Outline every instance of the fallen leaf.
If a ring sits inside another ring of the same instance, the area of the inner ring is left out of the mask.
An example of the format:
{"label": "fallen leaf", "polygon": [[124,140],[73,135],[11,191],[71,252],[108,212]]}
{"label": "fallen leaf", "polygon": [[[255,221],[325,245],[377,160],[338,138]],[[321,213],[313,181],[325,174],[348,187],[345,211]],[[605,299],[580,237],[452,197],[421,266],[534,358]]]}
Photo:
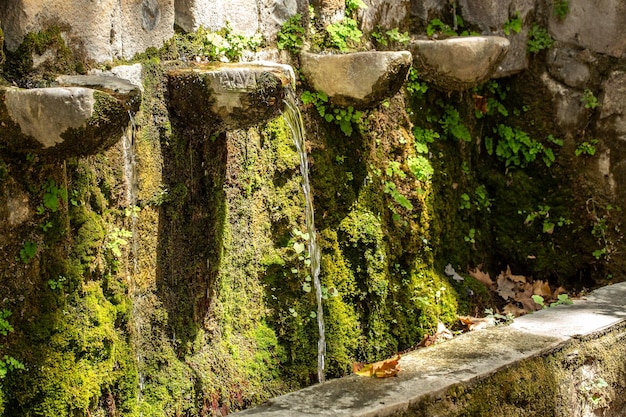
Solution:
{"label": "fallen leaf", "polygon": [[370,377],[374,376],[378,378],[384,378],[396,376],[400,370],[399,361],[402,355],[398,355],[394,358],[369,364],[353,364],[354,373],[360,376]]}
{"label": "fallen leaf", "polygon": [[552,299],[558,299],[558,296],[568,292],[561,286],[554,290],[554,291],[552,294]]}
{"label": "fallen leaf", "polygon": [[469,275],[474,278],[488,287],[493,287],[494,283],[490,277],[489,273],[482,272],[479,267],[475,268],[477,269],[469,270]]}
{"label": "fallen leaf", "polygon": [[514,299],[516,294],[517,284],[509,279],[502,272],[497,278],[497,292],[500,296],[506,300],[510,299]]}
{"label": "fallen leaf", "polygon": [[549,299],[552,295],[552,290],[551,290],[548,282],[545,282],[541,280],[537,280],[533,282],[533,294],[535,295],[539,295],[547,299]]}
{"label": "fallen leaf", "polygon": [[475,331],[479,330],[495,325],[495,319],[492,317],[488,317],[480,318],[468,316],[458,316],[458,319],[467,327],[469,331]]}
{"label": "fallen leaf", "polygon": [[521,303],[523,308],[527,312],[533,312],[542,309],[542,306],[538,304],[532,299],[533,293],[533,285],[529,283],[526,283],[520,292],[517,293],[515,300]]}
{"label": "fallen leaf", "polygon": [[510,314],[514,316],[514,317],[518,317],[527,313],[527,311],[511,303],[508,303],[503,309],[503,313],[506,314]]}
{"label": "fallen leaf", "polygon": [[513,275],[511,271],[510,266],[507,265],[507,269],[504,273],[505,277],[514,282],[523,283],[527,282],[526,277],[522,275]]}
{"label": "fallen leaf", "polygon": [[440,342],[451,339],[454,337],[451,331],[442,323],[438,322],[436,333],[433,335],[425,335],[421,342],[420,342],[418,346],[427,347]]}

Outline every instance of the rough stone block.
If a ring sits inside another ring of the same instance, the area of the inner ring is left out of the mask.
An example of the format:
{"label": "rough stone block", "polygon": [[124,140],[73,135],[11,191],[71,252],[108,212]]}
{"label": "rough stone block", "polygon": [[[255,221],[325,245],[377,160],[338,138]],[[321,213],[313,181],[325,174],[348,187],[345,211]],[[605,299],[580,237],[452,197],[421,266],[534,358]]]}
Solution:
{"label": "rough stone block", "polygon": [[622,0],[569,0],[569,11],[562,21],[552,12],[549,28],[551,34],[556,40],[589,49],[593,51],[615,57],[622,58],[626,56],[626,37],[623,30],[626,26],[626,3]]}
{"label": "rough stone block", "polygon": [[601,104],[601,108],[599,124],[603,131],[626,142],[626,72],[618,71],[614,71],[603,84],[602,88],[603,93],[600,99]]}
{"label": "rough stone block", "polygon": [[364,31],[369,32],[373,31],[378,26],[384,29],[391,29],[395,27],[402,27],[405,20],[409,14],[410,10],[410,4],[409,0],[365,0],[366,8],[359,9],[359,17],[361,22],[361,26]]}
{"label": "rough stone block", "polygon": [[88,58],[98,62],[104,62],[116,58],[129,58],[149,47],[161,47],[164,41],[173,36],[174,10],[174,0],[132,0],[121,2],[113,0],[103,0],[96,2],[88,0],[49,0],[44,2],[37,0],[6,0],[0,3],[0,19],[3,23],[7,49],[15,51],[27,33],[40,31],[53,25],[60,27],[68,45],[74,49],[84,50]]}
{"label": "rough stone block", "polygon": [[519,15],[520,18],[525,19],[528,13],[534,9],[534,0],[459,0],[460,14],[466,22],[476,25],[482,29],[485,33],[500,34],[503,27],[508,20]]}
{"label": "rough stone block", "polygon": [[228,23],[234,32],[248,36],[260,33],[268,40],[273,40],[284,22],[297,13],[303,13],[307,6],[303,0],[181,0],[176,2],[176,24],[186,31],[196,30],[201,26],[215,31],[224,27]]}
{"label": "rough stone block", "polygon": [[439,15],[442,9],[446,7],[448,3],[447,0],[410,0],[410,12],[411,16],[417,17],[425,23],[431,20],[432,16]]}
{"label": "rough stone block", "polygon": [[584,88],[588,83],[591,77],[591,72],[588,64],[581,56],[582,54],[578,51],[566,48],[552,48],[548,53],[547,62],[550,75],[556,79],[571,87],[578,88]]}

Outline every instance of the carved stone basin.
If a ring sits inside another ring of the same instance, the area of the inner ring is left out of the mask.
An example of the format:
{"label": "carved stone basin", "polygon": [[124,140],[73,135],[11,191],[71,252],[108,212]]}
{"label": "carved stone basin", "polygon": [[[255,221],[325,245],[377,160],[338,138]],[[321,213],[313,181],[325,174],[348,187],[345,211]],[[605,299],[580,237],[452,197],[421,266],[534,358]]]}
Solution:
{"label": "carved stone basin", "polygon": [[168,105],[172,114],[179,122],[202,127],[214,132],[245,128],[258,124],[276,117],[284,107],[283,99],[285,87],[292,85],[295,81],[292,68],[287,65],[265,62],[253,62],[251,63],[221,64],[206,64],[189,68],[170,70],[167,75],[168,93]]}
{"label": "carved stone basin", "polygon": [[411,53],[407,51],[368,51],[346,54],[324,55],[305,52],[301,54],[301,70],[307,81],[314,90],[323,92],[327,94],[332,104],[345,107],[350,105],[359,108],[372,107],[387,98],[394,95],[402,86],[406,79],[412,60]]}
{"label": "carved stone basin", "polygon": [[414,64],[418,69],[420,77],[433,83],[441,89],[447,91],[459,91],[474,87],[490,79],[507,53],[510,44],[507,38],[493,36],[462,37],[439,40],[412,40],[410,46],[414,59]]}
{"label": "carved stone basin", "polygon": [[120,139],[131,118],[131,114],[137,111],[141,100],[141,94],[138,88],[123,80],[112,77],[90,77],[88,84],[91,88],[75,85],[87,80],[83,77],[77,76],[65,81],[70,85],[46,88],[24,89],[9,87],[0,88],[0,148],[4,148],[11,152],[28,152],[65,157],[95,153],[112,145]]}

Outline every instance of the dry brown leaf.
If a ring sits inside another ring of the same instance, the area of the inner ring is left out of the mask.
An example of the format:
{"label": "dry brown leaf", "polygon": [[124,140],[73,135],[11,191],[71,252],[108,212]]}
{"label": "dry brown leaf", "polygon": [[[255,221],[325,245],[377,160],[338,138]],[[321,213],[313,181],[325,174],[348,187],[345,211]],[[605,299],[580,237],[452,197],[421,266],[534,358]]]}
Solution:
{"label": "dry brown leaf", "polygon": [[552,290],[551,290],[548,282],[545,282],[541,280],[537,280],[533,282],[533,294],[535,295],[539,295],[547,299],[551,298],[552,294]]}
{"label": "dry brown leaf", "polygon": [[383,378],[396,376],[400,370],[399,361],[402,356],[398,354],[395,358],[364,365],[356,363],[353,366],[354,373],[360,376]]}
{"label": "dry brown leaf", "polygon": [[502,272],[497,278],[497,293],[507,301],[510,297],[512,300],[515,296],[517,287],[517,284],[509,279]]}
{"label": "dry brown leaf", "polygon": [[494,283],[490,277],[489,273],[486,273],[481,271],[480,266],[475,269],[471,270],[469,270],[469,275],[474,278],[488,287],[493,287]]}
{"label": "dry brown leaf", "polygon": [[552,294],[552,299],[556,300],[558,299],[558,295],[563,294],[568,292],[561,286],[560,285],[557,289],[556,288]]}
{"label": "dry brown leaf", "polygon": [[514,316],[514,317],[518,317],[527,313],[527,311],[511,303],[508,303],[503,309],[503,313],[506,314],[510,314]]}
{"label": "dry brown leaf", "polygon": [[507,269],[504,273],[505,276],[509,279],[514,282],[523,283],[527,282],[526,277],[522,275],[513,275],[511,271],[510,266],[507,265]]}
{"label": "dry brown leaf", "polygon": [[495,318],[491,317],[480,318],[468,316],[457,316],[460,321],[467,327],[469,331],[474,331],[486,328],[495,325]]}
{"label": "dry brown leaf", "polygon": [[526,283],[522,290],[516,295],[515,300],[521,303],[523,308],[527,312],[531,312],[539,310],[543,307],[536,303],[532,300],[533,290],[533,285],[529,283]]}
{"label": "dry brown leaf", "polygon": [[421,341],[418,346],[427,347],[440,342],[451,339],[454,337],[452,333],[443,323],[439,322],[437,328],[435,335],[425,335]]}
{"label": "dry brown leaf", "polygon": [[448,340],[453,338],[453,334],[452,333],[442,322],[438,322],[437,330],[435,336],[440,340],[438,341]]}

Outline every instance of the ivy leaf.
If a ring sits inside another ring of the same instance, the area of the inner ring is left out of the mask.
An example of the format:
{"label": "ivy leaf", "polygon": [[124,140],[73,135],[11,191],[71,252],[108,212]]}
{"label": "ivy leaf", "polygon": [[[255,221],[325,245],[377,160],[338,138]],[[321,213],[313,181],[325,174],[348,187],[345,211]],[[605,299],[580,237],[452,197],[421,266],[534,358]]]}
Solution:
{"label": "ivy leaf", "polygon": [[297,242],[293,244],[293,248],[297,255],[301,253],[305,250],[305,246],[304,243],[300,242]]}

